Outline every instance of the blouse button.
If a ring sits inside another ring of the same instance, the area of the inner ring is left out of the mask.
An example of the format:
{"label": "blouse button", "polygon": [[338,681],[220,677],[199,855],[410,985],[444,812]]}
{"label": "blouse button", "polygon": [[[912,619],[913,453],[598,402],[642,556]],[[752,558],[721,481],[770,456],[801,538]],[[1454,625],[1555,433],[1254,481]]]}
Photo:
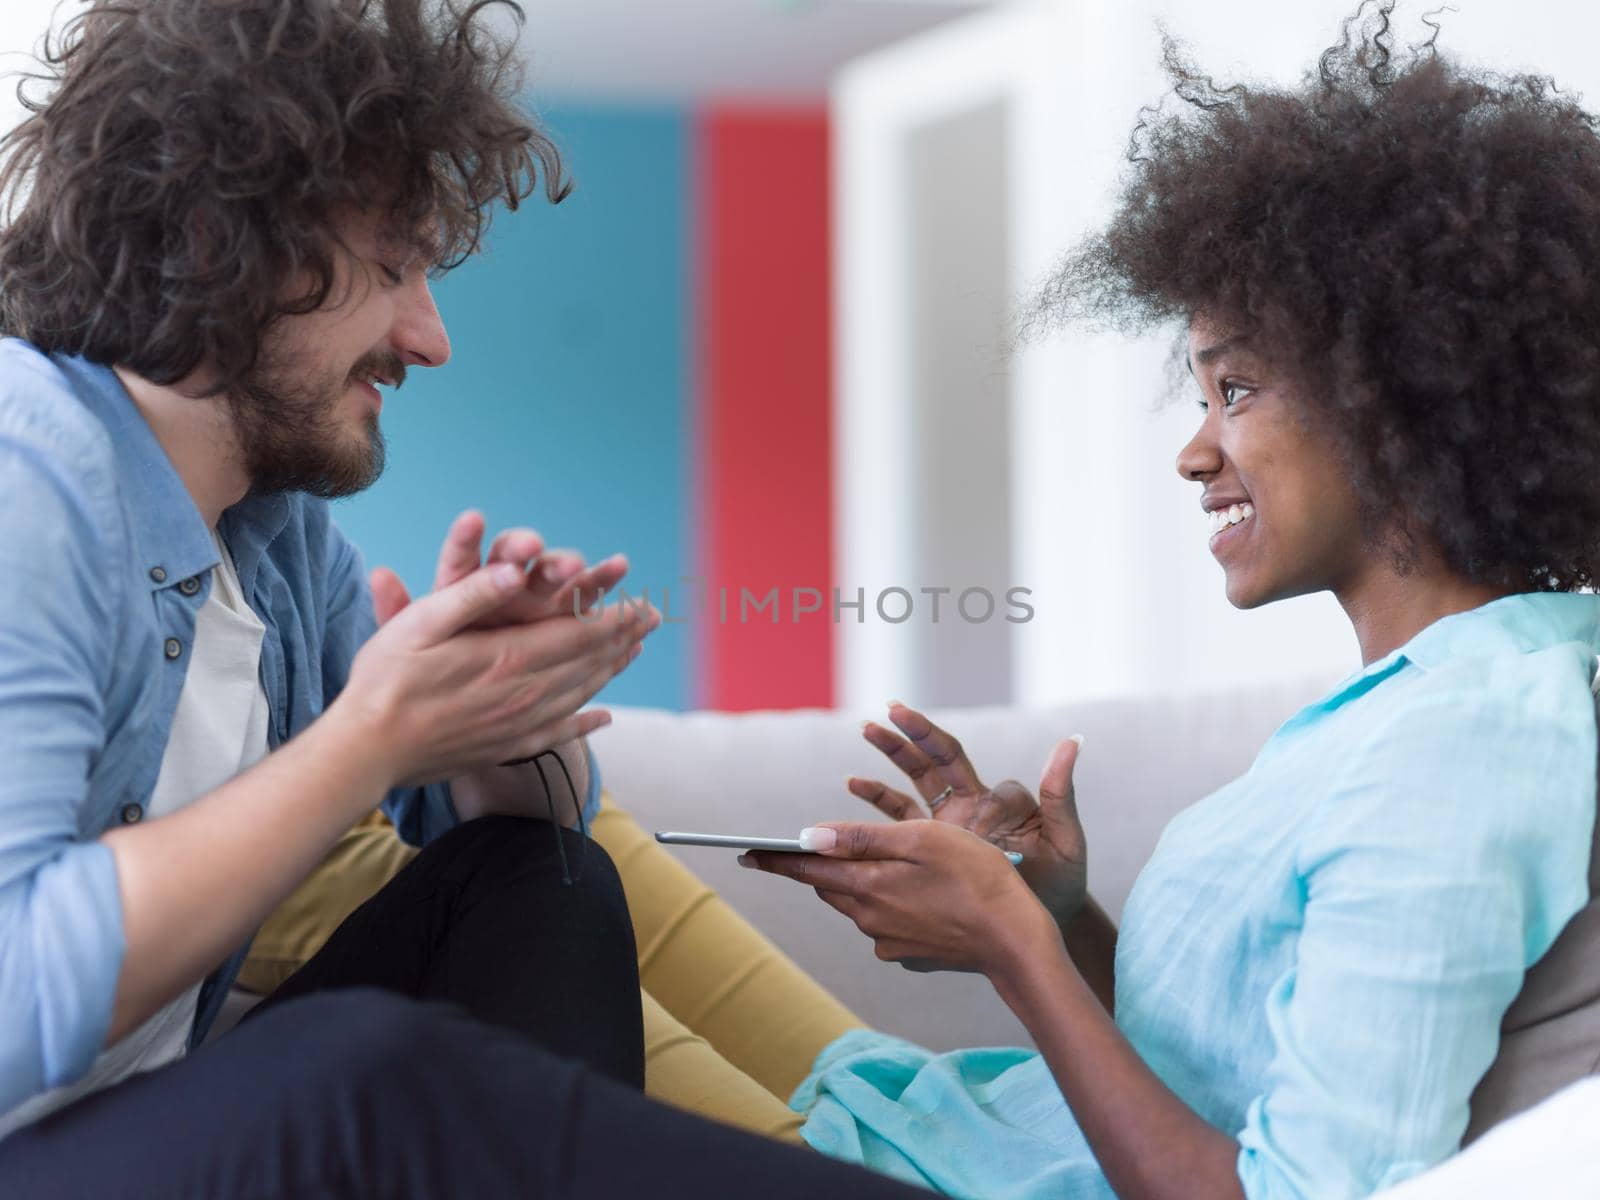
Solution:
{"label": "blouse button", "polygon": [[137,823],[143,818],[143,808],[138,803],[130,803],[123,806],[120,812],[120,818],[123,824],[131,825]]}
{"label": "blouse button", "polygon": [[165,582],[167,575],[164,569],[158,565],[149,569],[149,576],[152,581],[159,584]]}
{"label": "blouse button", "polygon": [[197,576],[188,578],[180,582],[178,586],[180,593],[187,597],[191,597],[195,595],[200,591],[201,585],[200,579]]}
{"label": "blouse button", "polygon": [[182,643],[176,638],[167,638],[164,644],[164,649],[165,657],[169,660],[177,659],[182,654]]}

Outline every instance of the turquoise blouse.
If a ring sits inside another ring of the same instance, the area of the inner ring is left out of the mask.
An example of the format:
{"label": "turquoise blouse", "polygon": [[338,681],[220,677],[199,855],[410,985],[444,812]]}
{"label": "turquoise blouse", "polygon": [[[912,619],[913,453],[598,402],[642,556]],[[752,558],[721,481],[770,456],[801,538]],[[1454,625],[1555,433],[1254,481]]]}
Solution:
{"label": "turquoise blouse", "polygon": [[[1238,1137],[1238,1175],[1249,1200],[1359,1197],[1418,1173],[1454,1152],[1464,1131],[1471,1092],[1496,1055],[1499,1024],[1524,975],[1588,898],[1587,869],[1596,810],[1596,718],[1591,683],[1600,646],[1600,596],[1521,593],[1438,621],[1294,715],[1272,735],[1246,774],[1174,818],[1135,884],[1123,914],[1116,959],[1116,1023],[1155,1073],[1210,1124]],[[814,1148],[956,1196],[1019,1200],[1113,1195],[1043,1061],[1031,1050],[983,1049],[934,1054],[878,1033],[853,1031],[826,1049],[791,1101]]]}

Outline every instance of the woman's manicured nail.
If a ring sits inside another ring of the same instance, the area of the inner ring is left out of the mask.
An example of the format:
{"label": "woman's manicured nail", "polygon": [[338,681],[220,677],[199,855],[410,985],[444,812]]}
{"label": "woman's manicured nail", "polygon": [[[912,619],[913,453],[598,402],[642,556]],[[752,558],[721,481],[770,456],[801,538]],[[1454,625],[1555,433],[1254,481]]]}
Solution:
{"label": "woman's manicured nail", "polygon": [[800,832],[798,840],[803,850],[815,852],[825,851],[833,849],[837,843],[837,832],[831,828],[813,827],[807,827]]}
{"label": "woman's manicured nail", "polygon": [[759,869],[756,863],[748,852],[739,854],[736,860],[739,866],[749,869]]}
{"label": "woman's manicured nail", "polygon": [[1078,733],[1070,736],[1070,740],[1075,741],[1081,750],[1084,740],[1084,734]]}

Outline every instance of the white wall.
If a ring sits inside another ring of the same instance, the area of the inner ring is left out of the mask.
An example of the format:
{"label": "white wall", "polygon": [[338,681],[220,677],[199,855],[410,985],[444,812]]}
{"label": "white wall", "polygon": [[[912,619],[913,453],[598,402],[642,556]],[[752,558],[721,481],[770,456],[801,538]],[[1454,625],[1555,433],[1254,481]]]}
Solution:
{"label": "white wall", "polygon": [[[937,440],[903,431],[929,418],[910,386],[920,350],[907,325],[906,281],[917,277],[894,233],[920,202],[901,167],[904,142],[957,108],[1004,102],[1011,121],[1005,211],[973,212],[972,222],[1003,222],[1014,295],[1025,298],[1064,249],[1105,219],[1138,107],[1165,94],[1155,22],[1161,19],[1217,78],[1294,83],[1335,36],[1355,0],[1019,0],[859,60],[841,73],[834,92],[837,146],[837,514],[838,574],[853,583],[879,565],[915,578],[921,520],[909,487],[883,487],[886,459],[891,480],[913,480],[926,464],[904,460],[897,447]],[[1010,449],[973,465],[978,474],[1010,485],[1009,525],[947,523],[936,532],[949,543],[1009,537],[1014,581],[1034,588],[1037,618],[1012,630],[1013,700],[1038,704],[1071,702],[1089,696],[1325,675],[1331,680],[1358,666],[1355,640],[1339,608],[1326,593],[1240,613],[1224,597],[1222,572],[1208,552],[1198,488],[1177,476],[1173,460],[1199,420],[1191,396],[1156,414],[1170,338],[1132,340],[1072,330],[1024,349],[1008,364]],[[1453,0],[1440,43],[1446,52],[1503,69],[1535,67],[1600,103],[1600,11],[1571,0]],[[836,674],[841,705],[869,707],[892,695],[916,702],[929,639],[869,624],[841,628]],[[1419,18],[1433,5],[1413,2],[1396,24],[1402,46],[1429,35]],[[1002,347],[978,344],[972,352],[993,361]],[[967,697],[940,693],[940,703],[971,702]]]}
{"label": "white wall", "polygon": [[9,130],[24,113],[15,98],[17,79],[15,73],[28,66],[25,55],[36,52],[54,14],[61,20],[68,18],[77,7],[75,0],[67,0],[58,7],[58,0],[4,0],[0,7],[0,132]]}

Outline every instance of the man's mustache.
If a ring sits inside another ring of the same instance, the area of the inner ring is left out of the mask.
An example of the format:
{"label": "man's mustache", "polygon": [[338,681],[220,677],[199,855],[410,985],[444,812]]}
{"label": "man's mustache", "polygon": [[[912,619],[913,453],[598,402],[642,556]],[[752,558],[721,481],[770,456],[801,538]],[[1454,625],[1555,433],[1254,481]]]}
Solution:
{"label": "man's mustache", "polygon": [[351,377],[363,381],[373,376],[378,376],[388,381],[397,389],[402,385],[406,374],[406,368],[399,356],[391,352],[374,352],[361,358],[352,370]]}

